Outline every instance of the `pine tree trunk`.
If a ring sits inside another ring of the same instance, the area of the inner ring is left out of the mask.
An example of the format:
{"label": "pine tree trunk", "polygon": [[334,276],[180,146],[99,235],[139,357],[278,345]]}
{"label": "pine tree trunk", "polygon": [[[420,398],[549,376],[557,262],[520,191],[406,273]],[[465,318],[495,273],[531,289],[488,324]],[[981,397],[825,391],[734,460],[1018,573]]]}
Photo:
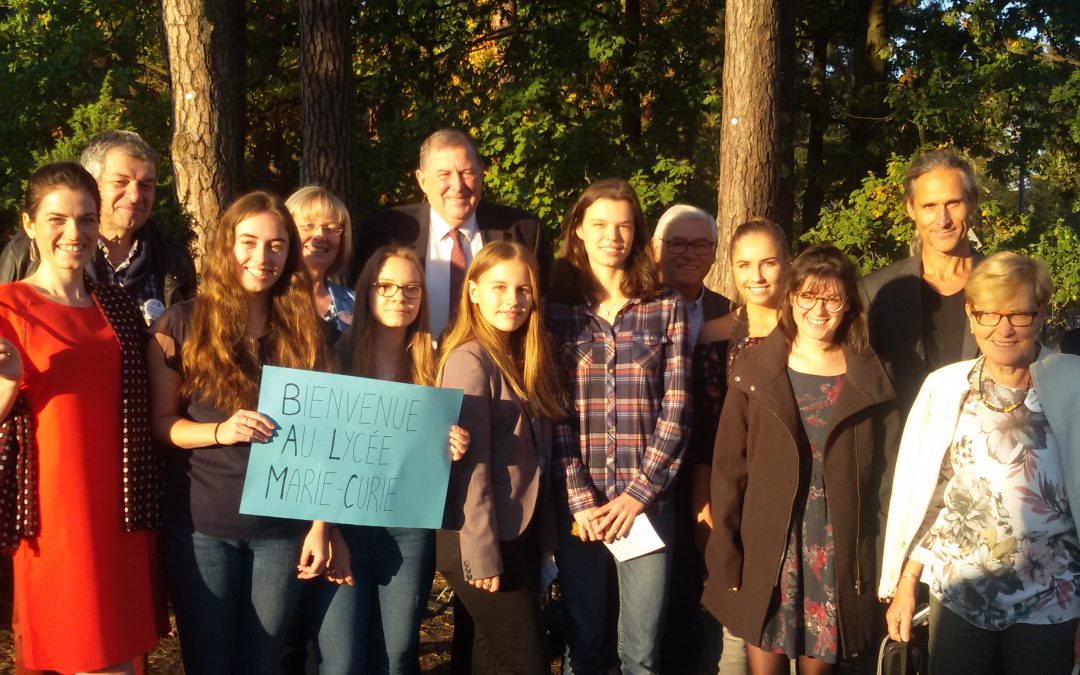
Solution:
{"label": "pine tree trunk", "polygon": [[227,0],[160,0],[172,99],[173,117],[171,152],[178,201],[191,218],[196,236],[195,249],[197,266],[206,247],[207,236],[222,211],[239,191],[243,173],[244,130],[243,51],[244,19],[243,4]]}
{"label": "pine tree trunk", "polygon": [[347,0],[300,0],[298,4],[300,20],[301,109],[302,113],[302,183],[321,185],[334,193],[354,211],[352,201],[352,156],[351,152],[352,126],[351,108],[352,96],[351,59],[352,49]]}
{"label": "pine tree trunk", "polygon": [[[723,94],[718,191],[719,252],[725,252],[732,232],[737,225],[755,216],[777,218],[780,155],[779,126],[779,109],[781,94],[779,37],[780,33],[780,0],[729,0],[726,6],[723,78]],[[707,279],[707,285],[731,295],[730,264],[726,255],[720,254]]]}

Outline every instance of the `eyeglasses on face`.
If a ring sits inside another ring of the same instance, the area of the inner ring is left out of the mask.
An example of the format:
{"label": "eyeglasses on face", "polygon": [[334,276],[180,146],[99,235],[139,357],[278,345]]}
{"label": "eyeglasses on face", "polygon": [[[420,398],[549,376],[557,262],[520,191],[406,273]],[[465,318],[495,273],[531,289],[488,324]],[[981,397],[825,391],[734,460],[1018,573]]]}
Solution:
{"label": "eyeglasses on face", "polygon": [[1013,328],[1027,327],[1032,326],[1039,314],[1039,311],[1031,312],[1002,312],[980,311],[971,309],[971,315],[980,326],[993,327],[998,326],[1004,317]]}
{"label": "eyeglasses on face", "polygon": [[803,310],[812,310],[817,305],[818,301],[822,302],[827,313],[837,313],[844,309],[847,303],[847,298],[838,296],[820,296],[810,293],[796,292],[794,293],[796,305]]}
{"label": "eyeglasses on face", "polygon": [[700,239],[692,241],[680,238],[662,240],[666,248],[674,255],[682,255],[689,249],[699,256],[705,256],[714,252],[716,248],[716,243],[712,241],[704,239]]}
{"label": "eyeglasses on face", "polygon": [[330,222],[319,224],[311,222],[297,222],[298,229],[302,232],[307,233],[313,232],[316,228],[321,229],[326,236],[336,237],[340,237],[343,231],[341,224]]}
{"label": "eyeglasses on face", "polygon": [[391,282],[380,281],[372,284],[379,296],[389,298],[395,296],[400,289],[406,299],[417,299],[422,295],[423,287],[418,284],[411,284],[401,285]]}

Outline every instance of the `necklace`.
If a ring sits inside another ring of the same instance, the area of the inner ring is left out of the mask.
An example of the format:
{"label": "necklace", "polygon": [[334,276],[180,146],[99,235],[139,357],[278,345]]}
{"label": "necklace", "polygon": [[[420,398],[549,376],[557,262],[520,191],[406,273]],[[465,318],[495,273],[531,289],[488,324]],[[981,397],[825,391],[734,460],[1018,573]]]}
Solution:
{"label": "necklace", "polygon": [[995,406],[987,400],[984,390],[985,384],[991,378],[984,378],[985,362],[985,356],[979,365],[979,371],[977,376],[978,386],[978,394],[980,402],[986,407],[992,411],[999,413],[1011,413],[1020,407],[1026,401],[1026,394],[1030,389],[1030,374],[1028,378],[1028,385],[1022,388],[1025,395],[1015,402],[1002,407]]}

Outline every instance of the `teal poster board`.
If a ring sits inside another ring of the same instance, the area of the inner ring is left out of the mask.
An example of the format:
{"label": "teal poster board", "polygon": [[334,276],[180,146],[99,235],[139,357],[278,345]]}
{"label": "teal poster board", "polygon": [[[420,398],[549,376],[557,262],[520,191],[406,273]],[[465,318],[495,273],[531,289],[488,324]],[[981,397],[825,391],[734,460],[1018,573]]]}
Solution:
{"label": "teal poster board", "polygon": [[451,462],[448,439],[449,427],[458,421],[463,394],[461,390],[426,387],[357,377],[267,366],[263,370],[258,408],[278,426],[270,442],[252,445],[240,509],[241,513],[350,524],[438,529],[441,525]]}

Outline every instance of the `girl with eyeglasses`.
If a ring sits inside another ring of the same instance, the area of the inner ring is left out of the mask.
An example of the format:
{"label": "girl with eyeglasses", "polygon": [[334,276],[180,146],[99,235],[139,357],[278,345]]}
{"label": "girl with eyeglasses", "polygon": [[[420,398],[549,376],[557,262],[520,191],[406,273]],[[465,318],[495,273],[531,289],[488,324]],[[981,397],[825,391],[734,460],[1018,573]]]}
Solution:
{"label": "girl with eyeglasses", "polygon": [[345,205],[331,192],[319,186],[305,186],[294,192],[286,201],[286,205],[296,223],[299,235],[303,262],[312,283],[312,293],[317,314],[327,323],[329,343],[333,344],[347,331],[352,322],[355,296],[352,290],[330,281],[328,277],[342,272],[349,264],[351,257],[351,218]]}
{"label": "girl with eyeglasses", "polygon": [[[330,526],[331,555],[324,580],[315,580],[306,597],[308,627],[315,639],[319,673],[409,674],[418,671],[419,628],[434,575],[434,532],[430,529],[339,525]],[[411,248],[382,247],[374,252],[361,271],[355,287],[357,321],[335,347],[338,373],[427,386],[434,386],[436,362],[428,326],[427,303],[422,265]],[[448,433],[451,458],[458,460],[469,446],[468,432],[454,424]]]}
{"label": "girl with eyeglasses", "polygon": [[876,477],[884,450],[896,437],[890,403],[895,393],[883,368],[867,344],[863,306],[857,292],[855,267],[843,253],[829,245],[809,248],[794,260],[780,304],[779,328],[735,362],[717,433],[711,486],[713,529],[705,554],[710,576],[702,602],[732,634],[745,640],[751,674],[787,673],[794,658],[801,673],[831,673],[841,659],[869,648],[874,606],[874,539],[878,513]]}

